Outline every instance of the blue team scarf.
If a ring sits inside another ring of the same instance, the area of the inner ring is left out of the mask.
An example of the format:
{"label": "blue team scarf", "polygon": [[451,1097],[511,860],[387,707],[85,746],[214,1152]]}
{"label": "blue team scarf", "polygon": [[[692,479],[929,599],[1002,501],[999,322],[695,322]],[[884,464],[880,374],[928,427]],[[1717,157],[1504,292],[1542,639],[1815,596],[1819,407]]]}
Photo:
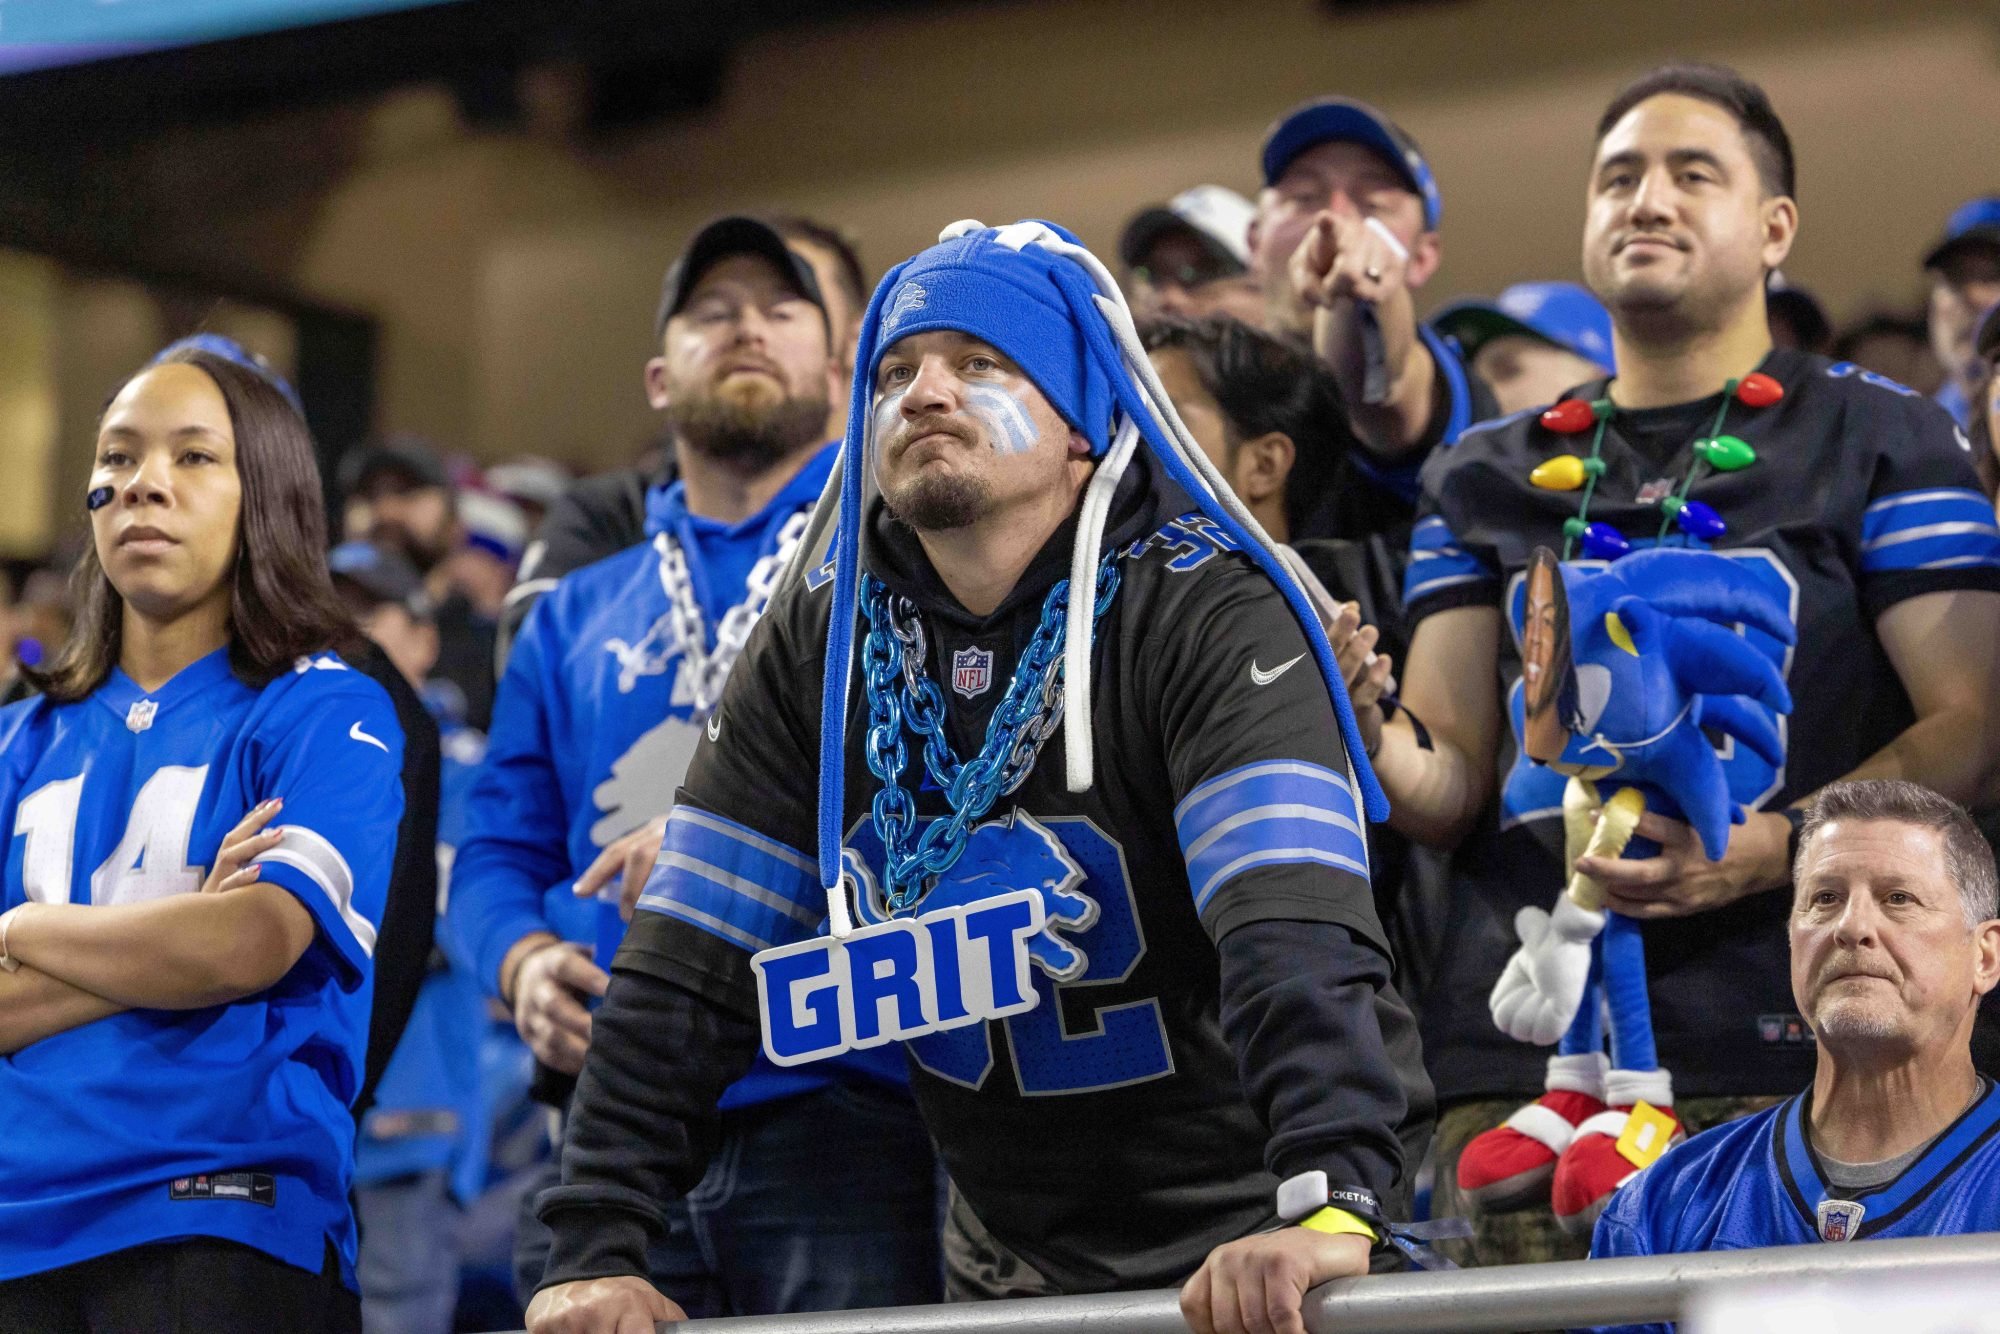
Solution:
{"label": "blue team scarf", "polygon": [[[1100,467],[1082,499],[1069,607],[1079,618],[1094,605],[1096,568],[1109,499],[1134,449],[1143,447],[1209,518],[1241,543],[1245,552],[1277,585],[1298,619],[1327,683],[1368,818],[1380,822],[1388,807],[1365,753],[1342,678],[1314,609],[1297,577],[1186,432],[1140,344],[1127,306],[1110,271],[1066,230],[1033,220],[995,229],[970,221],[947,228],[936,245],[892,269],[878,285],[864,318],[838,481],[821,503],[833,510],[833,599],[823,679],[817,860],[837,934],[849,921],[839,887],[844,799],[844,739],[858,606],[864,475],[870,466],[874,389],[881,357],[894,342],[923,331],[955,330],[980,338],[1013,359],[1069,423],[1088,440]],[[1072,791],[1090,786],[1089,624],[1070,626],[1065,729]]]}

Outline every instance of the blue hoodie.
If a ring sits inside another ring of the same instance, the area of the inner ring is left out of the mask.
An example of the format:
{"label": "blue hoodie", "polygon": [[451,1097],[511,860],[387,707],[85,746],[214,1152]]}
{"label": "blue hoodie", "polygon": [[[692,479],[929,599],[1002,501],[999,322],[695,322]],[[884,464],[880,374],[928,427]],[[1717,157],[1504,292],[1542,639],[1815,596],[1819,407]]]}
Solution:
{"label": "blue hoodie", "polygon": [[[484,990],[497,996],[501,961],[512,944],[538,930],[595,946],[603,911],[596,900],[576,898],[571,886],[605,846],[669,810],[701,731],[681,672],[656,551],[647,541],[571,573],[536,603],[514,643],[499,691],[487,757],[472,794],[468,827],[454,864],[447,933]],[[785,521],[817,500],[838,451],[831,445],[809,462],[761,512],[733,526],[689,513],[680,482],[648,493],[646,535],[670,532],[687,552],[691,581],[711,631],[743,593],[757,559],[775,549]],[[781,1071],[762,1062],[724,1096],[722,1107],[735,1107],[824,1088],[846,1070],[900,1085],[906,1080],[900,1050],[887,1048],[799,1071]]]}

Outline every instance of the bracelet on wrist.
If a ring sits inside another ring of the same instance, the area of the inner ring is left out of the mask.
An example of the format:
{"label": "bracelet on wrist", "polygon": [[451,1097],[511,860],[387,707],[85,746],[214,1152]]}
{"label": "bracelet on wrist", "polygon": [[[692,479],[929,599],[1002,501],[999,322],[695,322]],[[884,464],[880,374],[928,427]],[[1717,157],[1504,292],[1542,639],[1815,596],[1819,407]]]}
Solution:
{"label": "bracelet on wrist", "polygon": [[1330,1235],[1359,1235],[1368,1238],[1372,1243],[1381,1239],[1377,1230],[1364,1220],[1344,1210],[1331,1206],[1326,1206],[1297,1222],[1299,1227]]}

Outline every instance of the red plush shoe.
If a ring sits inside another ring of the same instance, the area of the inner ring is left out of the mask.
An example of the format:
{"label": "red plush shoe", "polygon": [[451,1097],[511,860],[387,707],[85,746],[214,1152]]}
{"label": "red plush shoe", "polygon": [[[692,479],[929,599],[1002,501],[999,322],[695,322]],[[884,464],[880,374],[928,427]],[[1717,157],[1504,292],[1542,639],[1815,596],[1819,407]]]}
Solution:
{"label": "red plush shoe", "polygon": [[1660,1152],[1685,1138],[1672,1108],[1671,1076],[1664,1070],[1640,1072],[1613,1069],[1606,1077],[1607,1100],[1611,1107],[1579,1125],[1574,1139],[1556,1164],[1551,1191],[1552,1210],[1565,1231],[1573,1236],[1588,1236],[1613,1193],[1642,1170],[1617,1150],[1617,1141],[1624,1132],[1634,1105],[1643,1100],[1672,1124],[1664,1144],[1656,1146]]}
{"label": "red plush shoe", "polygon": [[1473,1138],[1461,1153],[1457,1165],[1457,1184],[1473,1213],[1500,1213],[1526,1208],[1548,1199],[1558,1160],[1572,1142],[1579,1126],[1604,1112],[1605,1057],[1598,1052],[1579,1055],[1550,1057],[1543,1096],[1515,1111],[1504,1123]]}

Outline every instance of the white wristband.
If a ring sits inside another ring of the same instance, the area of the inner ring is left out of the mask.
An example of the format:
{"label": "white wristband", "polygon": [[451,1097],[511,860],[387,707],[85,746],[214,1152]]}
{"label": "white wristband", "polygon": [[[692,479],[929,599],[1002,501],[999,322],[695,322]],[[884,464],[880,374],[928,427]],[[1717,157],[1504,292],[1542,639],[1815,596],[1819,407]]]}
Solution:
{"label": "white wristband", "polygon": [[17,972],[22,965],[19,961],[11,957],[8,951],[7,941],[12,919],[22,905],[17,906],[0,914],[0,969],[8,973]]}

